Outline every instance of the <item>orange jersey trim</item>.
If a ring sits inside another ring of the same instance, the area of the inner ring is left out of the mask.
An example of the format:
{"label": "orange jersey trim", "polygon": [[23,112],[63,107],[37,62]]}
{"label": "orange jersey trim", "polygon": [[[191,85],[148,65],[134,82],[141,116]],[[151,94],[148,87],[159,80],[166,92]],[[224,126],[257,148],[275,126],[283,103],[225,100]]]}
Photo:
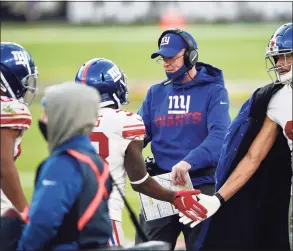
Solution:
{"label": "orange jersey trim", "polygon": [[126,129],[127,128],[139,127],[143,127],[142,126],[144,127],[144,124],[137,124],[133,125],[130,125],[122,127]]}
{"label": "orange jersey trim", "polygon": [[116,221],[114,220],[112,220],[112,223],[115,235],[118,246],[121,246],[119,235],[116,224]]}
{"label": "orange jersey trim", "polygon": [[13,126],[14,125],[20,127],[18,126],[22,127],[20,126],[26,127],[30,125],[32,120],[28,118],[2,118],[2,114],[0,120],[1,127],[10,125],[12,128]]}
{"label": "orange jersey trim", "polygon": [[137,129],[124,131],[122,132],[122,136],[125,138],[137,136],[144,136],[145,134],[145,128],[143,129]]}

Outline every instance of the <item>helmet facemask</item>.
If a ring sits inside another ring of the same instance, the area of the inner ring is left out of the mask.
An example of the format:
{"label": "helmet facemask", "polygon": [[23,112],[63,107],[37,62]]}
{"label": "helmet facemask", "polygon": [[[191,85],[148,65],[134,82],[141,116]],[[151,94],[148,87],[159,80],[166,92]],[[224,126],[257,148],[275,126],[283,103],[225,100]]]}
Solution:
{"label": "helmet facemask", "polygon": [[129,93],[127,81],[127,77],[125,73],[124,72],[120,70],[122,74],[122,76],[119,81],[120,82],[119,85],[117,93],[118,97],[120,101],[121,105],[125,105],[129,104]]}
{"label": "helmet facemask", "polygon": [[[6,96],[17,99],[22,103],[23,103],[28,106],[31,104],[36,94],[36,84],[38,76],[38,72],[36,67],[34,67],[34,73],[28,75],[21,80],[14,75],[5,65],[1,64],[2,68],[1,73],[1,90],[3,87],[3,92],[6,92]],[[11,86],[12,84],[13,88]]]}
{"label": "helmet facemask", "polygon": [[23,96],[23,100],[21,100],[23,103],[29,106],[32,102],[36,94],[37,89],[36,84],[37,84],[38,74],[37,67],[35,67],[35,72],[32,74],[28,75],[20,81],[25,86],[26,90]]}
{"label": "helmet facemask", "polygon": [[[271,50],[267,49],[266,58],[266,69],[271,79],[274,83],[278,82],[279,83],[286,84],[290,84],[292,87],[292,50]],[[277,63],[280,57],[284,57],[284,63],[283,65],[278,67]],[[283,69],[288,68],[286,67],[290,67],[290,70],[287,72],[282,74]]]}

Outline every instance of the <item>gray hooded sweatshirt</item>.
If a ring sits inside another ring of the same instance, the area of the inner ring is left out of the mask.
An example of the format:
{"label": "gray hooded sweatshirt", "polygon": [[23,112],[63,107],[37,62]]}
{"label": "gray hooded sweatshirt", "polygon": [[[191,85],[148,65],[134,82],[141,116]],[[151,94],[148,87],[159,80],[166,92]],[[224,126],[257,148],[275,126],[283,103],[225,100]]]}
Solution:
{"label": "gray hooded sweatshirt", "polygon": [[60,84],[51,86],[45,89],[45,95],[46,105],[45,110],[48,120],[47,125],[48,141],[50,154],[54,148],[62,144],[71,138],[78,135],[89,135],[96,123],[98,117],[100,96],[97,90],[92,87],[72,82],[67,82]]}

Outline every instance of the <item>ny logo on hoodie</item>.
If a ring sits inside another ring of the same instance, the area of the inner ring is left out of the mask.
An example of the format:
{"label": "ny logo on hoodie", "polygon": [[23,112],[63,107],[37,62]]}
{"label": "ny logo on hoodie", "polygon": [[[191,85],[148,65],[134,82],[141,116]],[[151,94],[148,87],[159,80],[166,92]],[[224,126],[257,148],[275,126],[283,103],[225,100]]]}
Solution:
{"label": "ny logo on hoodie", "polygon": [[168,114],[186,114],[189,112],[190,100],[190,95],[185,96],[183,95],[177,95],[173,96],[169,96],[169,107]]}

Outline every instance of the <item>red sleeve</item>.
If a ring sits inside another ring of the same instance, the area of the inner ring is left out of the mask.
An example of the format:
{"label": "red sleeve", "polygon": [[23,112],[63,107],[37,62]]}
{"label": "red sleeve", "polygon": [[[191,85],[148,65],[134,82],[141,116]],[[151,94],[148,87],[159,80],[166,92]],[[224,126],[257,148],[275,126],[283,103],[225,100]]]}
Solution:
{"label": "red sleeve", "polygon": [[24,129],[28,129],[30,127],[32,119],[30,114],[26,113],[7,113],[5,114],[1,114],[0,120],[1,126],[1,128]]}

